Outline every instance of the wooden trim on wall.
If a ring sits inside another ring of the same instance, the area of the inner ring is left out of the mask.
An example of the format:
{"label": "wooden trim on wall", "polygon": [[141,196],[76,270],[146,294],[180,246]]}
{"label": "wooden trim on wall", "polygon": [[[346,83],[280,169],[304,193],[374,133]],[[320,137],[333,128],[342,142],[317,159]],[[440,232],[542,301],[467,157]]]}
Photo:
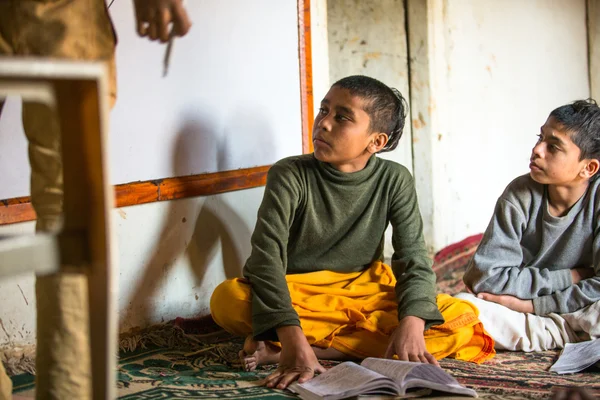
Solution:
{"label": "wooden trim on wall", "polygon": [[300,78],[302,121],[302,139],[303,153],[311,153],[313,150],[312,135],[312,126],[314,121],[313,96],[312,63],[311,21],[310,0],[298,0],[298,19],[299,41]]}
{"label": "wooden trim on wall", "polygon": [[37,219],[30,201],[30,197],[19,197],[4,200],[0,200],[0,225],[3,225],[29,221]]}
{"label": "wooden trim on wall", "polygon": [[[160,201],[180,199],[191,197],[212,195],[232,191],[246,189],[265,185],[267,172],[270,166],[258,167],[221,172],[169,178],[115,185],[116,207],[123,207]],[[298,44],[300,71],[301,115],[302,131],[302,153],[309,153],[313,151],[312,136],[312,126],[314,118],[313,104],[312,71],[311,20],[310,0],[298,0]],[[18,197],[4,200],[0,200],[0,225],[5,225],[36,220],[36,215],[31,204],[30,197]]]}
{"label": "wooden trim on wall", "polygon": [[[155,202],[218,194],[265,185],[267,173],[271,166],[262,166],[258,167],[215,173],[202,174],[122,184],[114,186],[117,207],[123,207]],[[20,197],[0,201],[0,225],[4,225],[35,220],[36,216],[29,197]]]}

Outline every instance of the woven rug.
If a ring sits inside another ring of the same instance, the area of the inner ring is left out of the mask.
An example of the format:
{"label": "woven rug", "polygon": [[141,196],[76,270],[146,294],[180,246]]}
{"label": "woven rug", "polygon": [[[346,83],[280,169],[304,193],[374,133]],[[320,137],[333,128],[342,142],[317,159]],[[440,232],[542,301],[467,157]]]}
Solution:
{"label": "woven rug", "polygon": [[[131,352],[122,353],[119,361],[118,384],[119,399],[137,400],[148,399],[288,399],[297,397],[290,392],[260,387],[260,380],[267,376],[273,368],[263,368],[254,372],[242,372],[237,361],[237,353],[243,344],[241,340],[233,338],[220,343],[206,343],[184,348],[170,348],[150,346]],[[481,398],[492,400],[501,399],[533,399],[550,398],[553,388],[569,386],[579,386],[587,388],[595,397],[600,398],[600,371],[592,370],[582,373],[560,376],[547,371],[559,352],[529,353],[531,354],[502,352],[493,359],[481,365],[447,359],[441,361],[441,366],[464,385],[475,389]],[[16,392],[32,393],[33,375],[21,375],[13,378]],[[333,366],[336,362],[323,362],[326,368]]]}
{"label": "woven rug", "polygon": [[[127,335],[121,338],[118,378],[119,399],[137,400],[142,399],[287,399],[297,397],[289,392],[261,387],[260,383],[275,367],[262,368],[254,372],[241,372],[237,355],[243,344],[241,338],[235,338],[220,330],[209,318],[199,320],[177,320],[172,323],[160,325],[145,331]],[[475,389],[481,398],[492,400],[542,399],[551,397],[552,390],[560,387],[577,386],[587,388],[593,396],[600,399],[600,369],[591,369],[581,373],[569,375],[559,375],[547,371],[558,356],[558,350],[538,353],[499,352],[495,358],[480,365],[448,359],[441,360],[440,365],[465,386]],[[476,235],[441,251],[435,255],[434,269],[438,277],[438,291],[448,293],[455,293],[463,289],[461,277],[468,260],[475,250],[482,235]],[[23,374],[12,377],[16,393],[24,398],[33,397],[33,375]],[[328,368],[337,363],[324,361],[323,365]]]}

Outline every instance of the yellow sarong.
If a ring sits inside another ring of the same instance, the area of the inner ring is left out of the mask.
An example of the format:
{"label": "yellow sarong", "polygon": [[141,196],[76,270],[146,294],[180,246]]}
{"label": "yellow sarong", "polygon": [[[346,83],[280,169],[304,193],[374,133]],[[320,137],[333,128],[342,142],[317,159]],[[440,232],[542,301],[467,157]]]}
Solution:
{"label": "yellow sarong", "polygon": [[[299,317],[302,329],[310,344],[322,348],[332,347],[345,354],[359,358],[384,356],[391,334],[398,324],[397,313],[397,303],[394,290],[396,280],[389,266],[380,262],[374,262],[371,267],[361,272],[345,273],[326,271],[287,275],[286,278],[293,306]],[[494,340],[487,334],[478,318],[478,309],[470,303],[441,293],[437,298],[437,305],[444,318],[445,323],[426,330],[424,334],[427,350],[437,359],[448,357],[478,363],[494,358]],[[251,290],[248,280],[237,278],[222,283],[215,289],[210,304],[212,316],[216,323],[229,332],[241,336],[252,335],[251,316]]]}

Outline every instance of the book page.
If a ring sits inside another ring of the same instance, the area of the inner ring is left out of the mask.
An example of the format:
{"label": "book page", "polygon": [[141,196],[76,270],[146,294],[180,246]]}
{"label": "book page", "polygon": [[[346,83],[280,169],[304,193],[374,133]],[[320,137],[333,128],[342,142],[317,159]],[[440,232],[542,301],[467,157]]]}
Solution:
{"label": "book page", "polygon": [[411,371],[414,368],[420,364],[413,362],[374,358],[367,358],[360,364],[364,367],[383,375],[395,380],[400,386],[406,377]]}
{"label": "book page", "polygon": [[[303,383],[295,383],[290,386],[290,390],[300,394],[305,391],[310,392],[324,398],[342,398],[356,395],[367,391],[372,388],[379,388],[384,390],[382,392],[391,394],[397,391],[395,383],[388,378],[358,365],[352,362],[344,362],[319,375],[307,382]],[[376,385],[372,384],[376,381]]]}
{"label": "book page", "polygon": [[400,393],[404,394],[408,388],[428,388],[445,392],[463,394],[476,397],[475,391],[464,387],[449,374],[439,367],[429,364],[405,361],[385,359],[367,358],[361,363],[364,367],[394,379],[400,387]]}
{"label": "book page", "polygon": [[429,364],[422,364],[412,370],[407,377],[407,379],[420,379],[429,380],[438,383],[443,384],[454,385],[458,383],[454,378],[442,369],[436,366]]}
{"label": "book page", "polygon": [[578,343],[567,343],[558,360],[551,366],[550,370],[559,374],[572,373],[578,372],[592,365],[600,360],[600,339],[597,339]]}

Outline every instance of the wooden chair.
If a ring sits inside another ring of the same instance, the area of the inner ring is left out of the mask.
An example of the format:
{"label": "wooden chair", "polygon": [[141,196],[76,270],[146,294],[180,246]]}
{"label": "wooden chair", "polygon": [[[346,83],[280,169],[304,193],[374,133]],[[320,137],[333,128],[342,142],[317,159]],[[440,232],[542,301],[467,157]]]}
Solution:
{"label": "wooden chair", "polygon": [[[116,395],[117,322],[116,295],[116,279],[118,275],[115,259],[115,242],[112,236],[110,211],[113,207],[114,193],[110,184],[107,166],[106,139],[109,125],[105,66],[99,63],[60,61],[30,58],[12,58],[0,58],[0,99],[9,95],[18,95],[28,101],[42,102],[57,112],[61,128],[64,189],[64,228],[58,236],[42,235],[0,238],[0,277],[26,272],[45,273],[60,271],[60,265],[80,266],[77,271],[88,276],[91,360],[92,399],[114,399]],[[54,368],[50,365],[37,368]]]}

